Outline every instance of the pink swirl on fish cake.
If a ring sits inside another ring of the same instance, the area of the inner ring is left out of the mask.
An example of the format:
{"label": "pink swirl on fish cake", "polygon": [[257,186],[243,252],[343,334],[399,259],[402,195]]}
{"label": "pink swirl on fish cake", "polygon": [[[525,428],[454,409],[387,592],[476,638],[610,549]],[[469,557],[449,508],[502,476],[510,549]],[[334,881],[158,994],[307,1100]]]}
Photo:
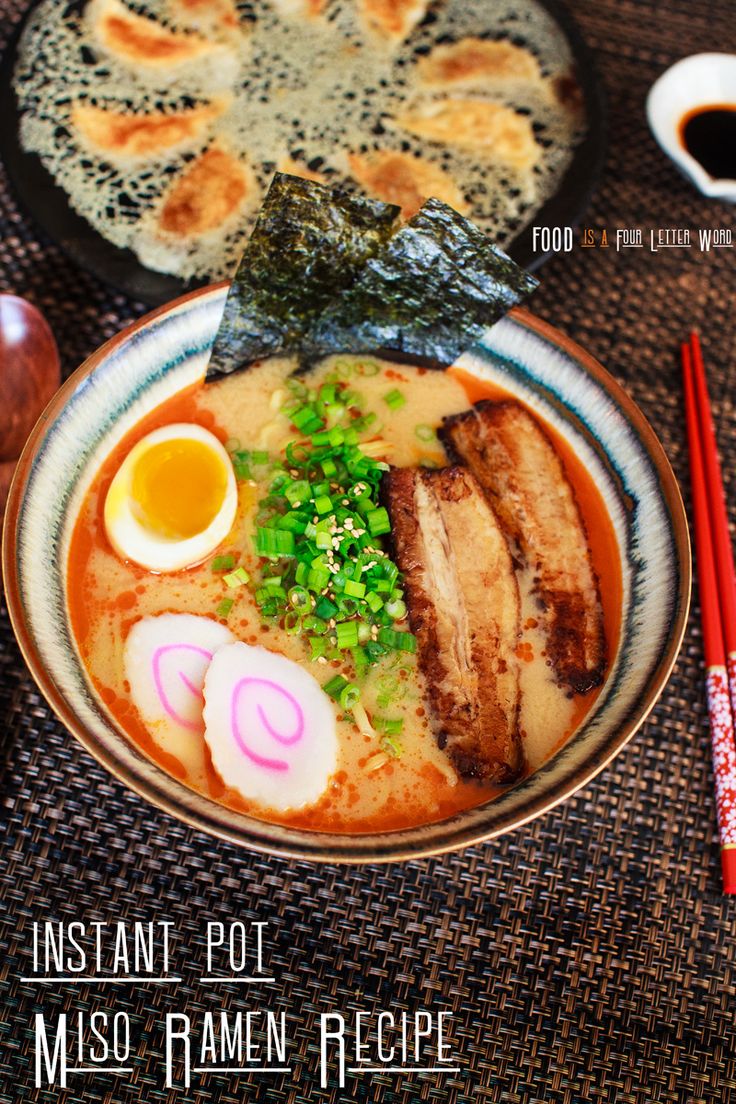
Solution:
{"label": "pink swirl on fish cake", "polygon": [[238,715],[241,697],[248,689],[261,687],[282,697],[293,710],[295,723],[292,731],[288,733],[281,732],[272,725],[261,702],[256,702],[255,707],[256,713],[264,731],[275,741],[284,746],[291,746],[299,742],[304,734],[305,724],[304,713],[300,704],[293,694],[280,684],[269,679],[252,676],[240,678],[233,689],[231,701],[231,727],[233,736],[240,750],[256,765],[266,770],[283,772],[291,769],[288,760],[265,757],[253,749],[249,744],[241,729]]}
{"label": "pink swirl on fish cake", "polygon": [[[185,643],[160,645],[152,654],[152,674],[155,687],[162,706],[166,714],[179,725],[193,731],[201,730],[201,725],[184,717],[176,711],[164,686],[164,681],[161,665],[165,656],[172,652],[181,651],[186,651],[197,654],[205,658],[207,662],[211,661],[213,654],[210,650],[197,645]],[[196,687],[181,669],[177,669],[177,673],[181,681],[193,696],[202,699],[201,690]]]}

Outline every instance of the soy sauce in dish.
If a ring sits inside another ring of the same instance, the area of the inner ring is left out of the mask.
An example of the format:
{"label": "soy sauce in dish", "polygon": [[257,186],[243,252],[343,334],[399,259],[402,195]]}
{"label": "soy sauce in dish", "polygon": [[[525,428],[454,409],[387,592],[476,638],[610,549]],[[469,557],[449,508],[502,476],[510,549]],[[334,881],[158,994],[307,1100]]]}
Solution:
{"label": "soy sauce in dish", "polygon": [[683,146],[701,165],[713,179],[736,179],[736,104],[715,104],[700,106],[687,113],[680,122],[680,136]]}

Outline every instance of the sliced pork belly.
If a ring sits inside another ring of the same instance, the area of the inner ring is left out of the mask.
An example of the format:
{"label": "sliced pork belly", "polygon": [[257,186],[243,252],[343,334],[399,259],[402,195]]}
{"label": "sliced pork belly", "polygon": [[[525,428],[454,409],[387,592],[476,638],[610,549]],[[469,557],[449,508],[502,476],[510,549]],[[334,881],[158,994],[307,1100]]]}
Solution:
{"label": "sliced pork belly", "polygon": [[513,780],[523,766],[519,728],[519,684],[516,651],[519,635],[520,604],[518,587],[507,543],[476,480],[466,469],[455,467],[438,470],[394,468],[386,476],[386,499],[391,518],[396,561],[404,575],[411,627],[417,638],[420,665],[427,680],[433,721],[439,743],[462,776],[504,782]]}
{"label": "sliced pork belly", "polygon": [[471,411],[445,419],[442,436],[451,454],[467,465],[485,492],[515,552],[534,573],[534,588],[539,602],[540,620],[547,639],[546,652],[559,684],[581,694],[601,684],[606,664],[606,649],[599,586],[592,564],[586,532],[573,490],[551,440],[536,419],[517,402],[480,401]]}

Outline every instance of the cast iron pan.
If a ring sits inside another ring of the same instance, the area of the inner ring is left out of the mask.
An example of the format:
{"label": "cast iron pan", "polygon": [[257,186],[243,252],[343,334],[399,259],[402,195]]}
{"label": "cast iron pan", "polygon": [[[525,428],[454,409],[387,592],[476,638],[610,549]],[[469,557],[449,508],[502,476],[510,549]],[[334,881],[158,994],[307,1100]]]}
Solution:
{"label": "cast iron pan", "polygon": [[[148,269],[141,264],[132,251],[119,248],[106,240],[72,209],[66,195],[43,166],[39,157],[22,149],[19,140],[19,110],[12,83],[19,39],[25,23],[24,19],[11,41],[0,63],[0,155],[19,200],[39,226],[79,265],[113,287],[149,306],[157,306],[208,282],[203,280],[188,281]],[[587,130],[557,191],[537,212],[530,226],[519,233],[507,250],[516,262],[531,270],[538,268],[550,255],[534,251],[532,245],[532,227],[562,227],[577,224],[589,202],[604,161],[606,141],[606,111],[603,91],[594,58],[571,15],[557,0],[539,0],[549,11],[568,39],[576,70],[575,75],[583,97],[587,121]],[[36,5],[31,5],[26,20]]]}

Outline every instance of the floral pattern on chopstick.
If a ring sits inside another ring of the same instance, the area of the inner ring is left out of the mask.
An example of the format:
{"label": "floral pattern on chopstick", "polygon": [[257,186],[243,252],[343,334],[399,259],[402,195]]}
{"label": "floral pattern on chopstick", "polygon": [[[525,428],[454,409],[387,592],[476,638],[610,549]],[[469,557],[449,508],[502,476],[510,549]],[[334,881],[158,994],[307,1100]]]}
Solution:
{"label": "floral pattern on chopstick", "polygon": [[736,749],[726,669],[717,665],[707,670],[706,685],[709,708],[718,818],[721,846],[736,845]]}

